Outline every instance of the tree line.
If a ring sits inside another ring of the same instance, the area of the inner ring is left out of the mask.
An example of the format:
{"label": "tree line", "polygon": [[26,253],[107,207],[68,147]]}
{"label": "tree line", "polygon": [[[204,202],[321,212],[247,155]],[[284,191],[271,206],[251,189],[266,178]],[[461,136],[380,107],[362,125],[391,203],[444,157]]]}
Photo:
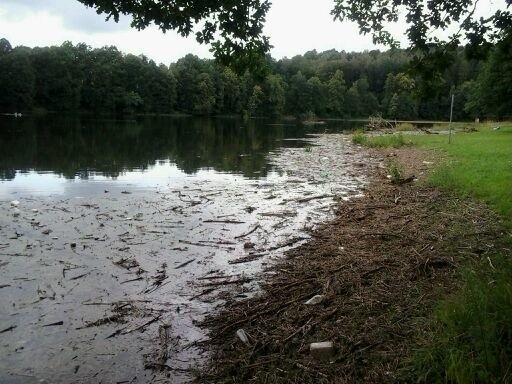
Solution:
{"label": "tree line", "polygon": [[266,71],[253,74],[249,72],[239,73],[212,60],[202,59],[190,54],[169,65],[159,64],[142,55],[123,54],[114,46],[93,49],[85,44],[64,43],[60,46],[30,48],[21,46],[13,48],[7,39],[0,39],[0,112],[29,112],[35,110],[121,114],[144,113],[148,114],[181,113],[204,116],[215,115],[239,115],[263,117],[277,117],[285,115],[302,117],[363,118],[374,115],[400,120],[423,119],[446,119],[449,112],[451,93],[456,95],[454,119],[493,118],[505,118],[512,114],[512,102],[509,96],[512,85],[512,40],[509,36],[492,49],[487,59],[468,59],[464,47],[456,50],[451,64],[446,67],[442,76],[429,79],[415,75],[411,65],[412,56],[405,50],[393,49],[383,51],[348,52],[332,50],[321,52],[312,51],[290,58],[275,60],[268,56],[265,63]]}

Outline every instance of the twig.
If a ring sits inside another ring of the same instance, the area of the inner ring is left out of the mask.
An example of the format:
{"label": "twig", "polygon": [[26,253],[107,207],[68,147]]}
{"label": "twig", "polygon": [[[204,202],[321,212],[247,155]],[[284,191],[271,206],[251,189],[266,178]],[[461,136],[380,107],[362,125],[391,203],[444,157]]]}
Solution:
{"label": "twig", "polygon": [[335,196],[336,195],[329,194],[325,194],[323,195],[316,196],[305,198],[297,199],[296,202],[301,203],[309,202],[310,201],[320,199],[330,198]]}
{"label": "twig", "polygon": [[244,224],[245,222],[233,220],[204,220],[203,223],[216,223],[233,224]]}
{"label": "twig", "polygon": [[245,237],[253,233],[258,229],[262,227],[261,226],[260,224],[257,224],[253,229],[246,233],[241,235],[235,236],[235,239],[237,239]]}
{"label": "twig", "polygon": [[189,260],[181,264],[174,268],[175,269],[180,269],[195,261],[196,260],[195,258],[190,260]]}

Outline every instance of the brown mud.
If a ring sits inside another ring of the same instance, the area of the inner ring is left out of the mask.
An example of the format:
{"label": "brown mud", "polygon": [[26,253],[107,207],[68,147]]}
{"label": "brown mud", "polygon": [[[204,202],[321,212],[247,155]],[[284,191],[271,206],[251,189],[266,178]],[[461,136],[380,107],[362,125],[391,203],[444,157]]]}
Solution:
{"label": "brown mud", "polygon": [[[497,217],[479,203],[428,187],[421,181],[438,158],[434,153],[410,148],[373,152],[372,156],[386,162],[400,164],[403,170],[403,180],[411,180],[414,174],[420,181],[392,184],[385,168],[372,167],[372,180],[364,196],[340,203],[335,219],[314,231],[311,240],[297,248],[288,251],[285,258],[268,269],[261,294],[243,301],[234,301],[222,312],[207,319],[202,325],[210,331],[210,340],[206,345],[213,350],[209,367],[200,374],[199,381],[221,383],[391,383],[399,381],[404,362],[416,348],[427,318],[438,301],[457,289],[457,276],[462,265],[470,259],[486,258],[502,235]],[[310,343],[332,341],[334,348],[330,357],[323,361],[311,356],[309,349]],[[305,306],[306,301],[320,294],[321,303]]]}

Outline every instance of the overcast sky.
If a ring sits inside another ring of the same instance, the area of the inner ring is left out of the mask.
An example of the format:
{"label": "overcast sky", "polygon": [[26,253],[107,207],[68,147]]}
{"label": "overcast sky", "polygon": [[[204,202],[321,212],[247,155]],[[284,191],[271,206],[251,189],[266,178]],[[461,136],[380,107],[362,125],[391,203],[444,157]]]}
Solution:
{"label": "overcast sky", "polygon": [[[200,46],[193,37],[183,38],[172,31],[165,34],[153,26],[141,32],[129,28],[129,19],[123,19],[118,23],[104,21],[104,16],[98,15],[91,9],[74,0],[0,0],[0,36],[8,39],[13,46],[24,45],[31,47],[38,46],[59,45],[64,41],[69,40],[75,43],[83,42],[94,47],[101,47],[107,45],[116,45],[123,53],[144,54],[157,62],[167,64],[175,61],[189,52],[204,58],[212,57],[207,46]],[[274,58],[290,57],[314,49],[321,51],[331,49],[351,51],[380,48],[372,44],[371,36],[360,36],[355,24],[334,22],[330,16],[333,0],[275,0],[268,15],[265,30],[275,48],[271,52]],[[503,6],[506,0],[482,0],[480,12],[484,14]],[[396,37],[404,36],[405,25],[395,25],[393,30]]]}

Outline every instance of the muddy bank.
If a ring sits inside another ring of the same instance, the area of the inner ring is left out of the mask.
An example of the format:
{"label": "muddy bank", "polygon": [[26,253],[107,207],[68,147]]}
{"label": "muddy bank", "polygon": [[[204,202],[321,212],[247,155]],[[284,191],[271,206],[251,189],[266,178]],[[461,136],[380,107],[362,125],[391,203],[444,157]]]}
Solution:
{"label": "muddy bank", "polygon": [[367,183],[364,168],[369,161],[342,135],[320,135],[307,139],[307,148],[284,148],[269,155],[272,169],[265,178],[252,179],[203,171],[192,177],[175,180],[157,189],[111,188],[83,196],[61,197],[13,196],[0,202],[0,353],[0,381],[10,383],[35,383],[42,379],[52,383],[189,381],[191,369],[201,364],[203,350],[197,346],[207,335],[195,324],[224,306],[225,302],[250,297],[259,291],[259,272],[281,258],[284,251],[304,243],[318,225],[333,217],[335,201],[359,195]]}
{"label": "muddy bank", "polygon": [[[425,320],[438,300],[456,289],[456,277],[462,264],[470,258],[485,258],[502,236],[498,219],[481,205],[425,186],[419,182],[391,184],[385,169],[373,167],[372,180],[364,196],[340,204],[334,220],[313,232],[312,240],[286,253],[286,258],[270,268],[271,273],[262,285],[262,294],[241,302],[233,302],[219,315],[208,318],[202,325],[210,330],[211,341],[207,344],[214,352],[208,368],[201,373],[200,381],[220,383],[399,383],[404,362],[418,345]],[[433,154],[407,148],[399,150],[372,153],[376,160],[401,164],[406,179],[413,175],[421,179],[437,160]],[[320,359],[310,353],[310,343],[331,342],[333,347]],[[316,304],[304,304],[313,297]]]}

